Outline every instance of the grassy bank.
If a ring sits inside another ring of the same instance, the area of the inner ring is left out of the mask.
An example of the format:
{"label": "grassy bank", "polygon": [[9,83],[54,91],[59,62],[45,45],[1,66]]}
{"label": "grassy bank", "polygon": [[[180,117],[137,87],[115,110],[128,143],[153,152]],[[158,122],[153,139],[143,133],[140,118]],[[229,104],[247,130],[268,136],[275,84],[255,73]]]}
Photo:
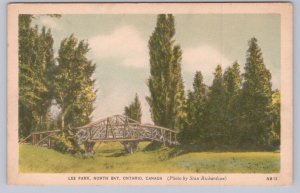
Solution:
{"label": "grassy bank", "polygon": [[95,150],[96,154],[92,157],[87,158],[77,157],[67,154],[62,154],[53,150],[29,145],[20,145],[20,171],[26,173],[110,173],[194,173],[196,172],[203,173],[268,173],[279,172],[280,162],[280,153],[270,152],[226,152],[222,153],[218,152],[196,152],[183,154],[175,157],[169,158],[168,156],[171,149],[167,148],[163,148],[153,151],[142,151],[148,143],[141,143],[138,150],[135,154],[129,155],[124,154],[122,145],[118,143],[109,143],[105,144],[96,144]]}

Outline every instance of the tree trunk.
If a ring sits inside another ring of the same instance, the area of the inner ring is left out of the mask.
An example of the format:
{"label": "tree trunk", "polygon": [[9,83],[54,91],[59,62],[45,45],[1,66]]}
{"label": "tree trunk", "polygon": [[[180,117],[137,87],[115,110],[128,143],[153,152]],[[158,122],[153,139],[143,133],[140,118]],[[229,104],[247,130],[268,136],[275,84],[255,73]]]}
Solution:
{"label": "tree trunk", "polygon": [[127,142],[122,142],[122,143],[124,147],[126,152],[130,154],[132,154],[136,152],[137,151],[138,143],[139,143],[138,141],[134,141],[130,142],[126,141]]}
{"label": "tree trunk", "polygon": [[95,142],[85,142],[84,144],[85,150],[85,154],[88,155],[93,155],[94,153],[93,146],[94,148]]}
{"label": "tree trunk", "polygon": [[63,132],[64,128],[64,111],[61,115],[61,129]]}

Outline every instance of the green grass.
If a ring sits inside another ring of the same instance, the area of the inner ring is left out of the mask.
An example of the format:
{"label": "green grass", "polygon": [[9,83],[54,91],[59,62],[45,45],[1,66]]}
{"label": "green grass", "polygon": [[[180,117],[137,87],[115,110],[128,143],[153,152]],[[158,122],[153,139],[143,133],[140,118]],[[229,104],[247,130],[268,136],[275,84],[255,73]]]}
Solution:
{"label": "green grass", "polygon": [[20,144],[20,172],[25,173],[197,173],[274,173],[279,172],[280,166],[280,153],[276,152],[196,152],[183,154],[175,157],[169,158],[169,154],[172,149],[168,148],[163,148],[153,151],[142,151],[149,143],[140,143],[138,151],[135,154],[129,155],[124,154],[122,145],[118,143],[96,144],[95,149],[95,156],[87,158],[77,157],[67,154],[63,154],[46,148]]}

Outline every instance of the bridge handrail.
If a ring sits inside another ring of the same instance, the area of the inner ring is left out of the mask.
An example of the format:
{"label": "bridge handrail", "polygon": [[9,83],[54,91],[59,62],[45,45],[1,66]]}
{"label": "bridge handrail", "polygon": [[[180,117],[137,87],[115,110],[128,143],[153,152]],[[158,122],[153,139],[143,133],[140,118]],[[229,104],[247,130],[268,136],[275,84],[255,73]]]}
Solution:
{"label": "bridge handrail", "polygon": [[[178,131],[163,127],[154,125],[143,124],[135,123],[129,123],[126,125],[131,126],[137,126],[146,128],[150,128],[161,129],[174,133],[176,133],[177,135]],[[89,125],[91,126],[80,127],[74,128],[74,130],[83,129],[89,129],[94,125]],[[110,124],[110,126],[122,126],[125,124]]]}
{"label": "bridge handrail", "polygon": [[125,116],[121,115],[115,115],[108,117],[99,119],[95,121],[79,127],[73,128],[74,129],[81,129],[88,128],[95,125],[105,121],[108,119],[110,119],[116,117],[126,119],[130,121],[135,123],[139,123],[139,122],[135,120]]}
{"label": "bridge handrail", "polygon": [[41,131],[31,132],[31,134],[41,134],[50,133],[54,133],[62,131],[63,130],[47,130],[45,131]]}
{"label": "bridge handrail", "polygon": [[[143,124],[138,122],[138,121],[132,119],[122,115],[115,115],[108,117],[99,119],[99,120],[93,122],[80,127],[72,128],[75,130],[84,129],[88,129],[100,123],[109,120],[107,119],[118,118],[122,118],[122,119],[130,121],[130,122],[126,124],[129,126],[138,126],[146,128],[153,128],[166,130],[174,133],[178,133],[178,131],[171,129],[160,126],[154,125]],[[111,126],[121,126],[125,124],[116,124],[110,123]],[[129,123],[132,122],[134,123]]]}
{"label": "bridge handrail", "polygon": [[144,127],[146,127],[150,128],[148,127],[152,128],[163,129],[174,133],[178,133],[178,131],[172,129],[166,128],[161,126],[151,125],[140,124],[139,126]]}

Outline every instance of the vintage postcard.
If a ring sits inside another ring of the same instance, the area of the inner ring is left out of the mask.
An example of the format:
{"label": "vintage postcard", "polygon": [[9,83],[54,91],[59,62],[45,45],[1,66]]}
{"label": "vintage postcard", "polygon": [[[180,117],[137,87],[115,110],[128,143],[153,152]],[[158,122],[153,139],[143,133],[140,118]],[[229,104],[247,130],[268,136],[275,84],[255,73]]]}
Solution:
{"label": "vintage postcard", "polygon": [[288,3],[103,3],[40,4],[8,4],[8,61],[7,65],[8,113],[7,139],[8,147],[8,183],[16,185],[123,185],[230,186],[279,186],[292,184],[292,141],[293,137],[292,70],[292,6]]}

